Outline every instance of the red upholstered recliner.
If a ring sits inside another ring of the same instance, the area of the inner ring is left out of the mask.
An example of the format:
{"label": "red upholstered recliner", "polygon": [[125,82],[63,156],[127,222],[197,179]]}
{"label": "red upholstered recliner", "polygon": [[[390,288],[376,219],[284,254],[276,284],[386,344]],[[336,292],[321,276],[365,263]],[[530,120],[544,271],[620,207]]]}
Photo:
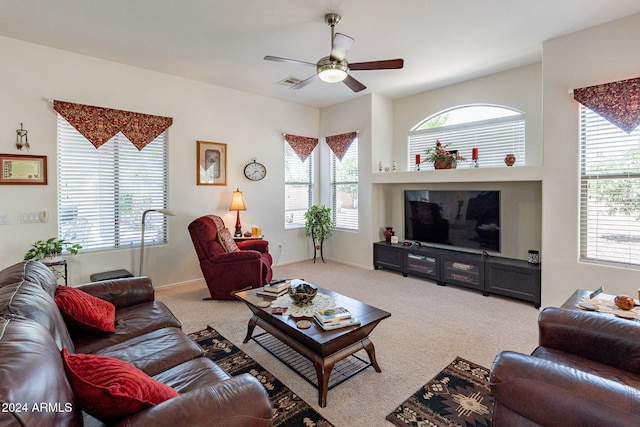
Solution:
{"label": "red upholstered recliner", "polygon": [[196,252],[200,262],[200,266],[212,299],[234,299],[233,292],[243,289],[260,287],[270,282],[272,277],[272,258],[268,251],[268,240],[251,240],[235,242],[240,251],[234,252],[227,252],[219,240],[217,223],[223,224],[222,219],[213,215],[199,217],[191,223],[188,227]]}

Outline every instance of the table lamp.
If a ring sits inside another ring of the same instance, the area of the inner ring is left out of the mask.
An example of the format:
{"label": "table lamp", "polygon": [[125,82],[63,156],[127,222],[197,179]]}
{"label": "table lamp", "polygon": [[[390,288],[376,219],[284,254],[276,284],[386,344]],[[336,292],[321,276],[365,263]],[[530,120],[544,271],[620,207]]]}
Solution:
{"label": "table lamp", "polygon": [[243,193],[237,188],[233,193],[231,204],[229,211],[237,211],[237,217],[235,226],[235,230],[234,237],[242,237],[241,223],[240,218],[240,210],[246,210],[243,197]]}
{"label": "table lamp", "polygon": [[142,216],[141,237],[140,262],[139,271],[139,275],[142,276],[143,274],[144,245],[145,239],[145,225],[146,215],[151,212],[157,212],[166,215],[171,216],[175,216],[175,213],[173,211],[166,209],[149,209],[144,211]]}

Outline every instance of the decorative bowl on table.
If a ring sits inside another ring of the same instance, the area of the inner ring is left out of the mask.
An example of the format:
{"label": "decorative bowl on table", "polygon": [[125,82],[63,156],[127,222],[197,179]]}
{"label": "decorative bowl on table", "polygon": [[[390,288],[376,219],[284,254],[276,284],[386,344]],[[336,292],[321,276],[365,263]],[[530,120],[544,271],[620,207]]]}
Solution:
{"label": "decorative bowl on table", "polygon": [[302,307],[307,306],[311,304],[318,291],[317,287],[309,283],[299,280],[292,280],[290,285],[288,289],[288,293],[291,298],[296,306]]}

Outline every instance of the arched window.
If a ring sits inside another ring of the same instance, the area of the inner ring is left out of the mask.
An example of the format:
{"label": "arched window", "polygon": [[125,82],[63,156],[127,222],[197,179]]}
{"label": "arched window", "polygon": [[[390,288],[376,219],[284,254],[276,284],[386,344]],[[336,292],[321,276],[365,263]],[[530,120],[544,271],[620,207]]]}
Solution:
{"label": "arched window", "polygon": [[416,154],[420,154],[423,162],[421,169],[426,168],[429,164],[424,162],[425,154],[428,148],[434,147],[437,139],[450,150],[457,150],[466,160],[470,161],[472,157],[472,148],[477,148],[479,155],[479,166],[484,167],[505,167],[504,159],[506,154],[513,153],[516,157],[517,161],[516,165],[525,165],[525,114],[509,107],[494,105],[475,104],[454,107],[435,114],[427,118],[415,126],[408,134],[409,152],[409,170],[416,170]]}

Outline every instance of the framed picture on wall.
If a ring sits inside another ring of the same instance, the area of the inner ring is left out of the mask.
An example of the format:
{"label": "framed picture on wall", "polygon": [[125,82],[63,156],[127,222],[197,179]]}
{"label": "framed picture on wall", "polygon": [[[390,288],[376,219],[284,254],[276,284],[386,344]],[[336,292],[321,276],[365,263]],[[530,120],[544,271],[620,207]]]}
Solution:
{"label": "framed picture on wall", "polygon": [[226,186],[227,166],[227,144],[214,142],[197,141],[197,185],[219,185]]}
{"label": "framed picture on wall", "polygon": [[0,154],[0,165],[1,169],[0,178],[0,184],[5,184],[42,185],[47,185],[47,156],[31,155]]}

